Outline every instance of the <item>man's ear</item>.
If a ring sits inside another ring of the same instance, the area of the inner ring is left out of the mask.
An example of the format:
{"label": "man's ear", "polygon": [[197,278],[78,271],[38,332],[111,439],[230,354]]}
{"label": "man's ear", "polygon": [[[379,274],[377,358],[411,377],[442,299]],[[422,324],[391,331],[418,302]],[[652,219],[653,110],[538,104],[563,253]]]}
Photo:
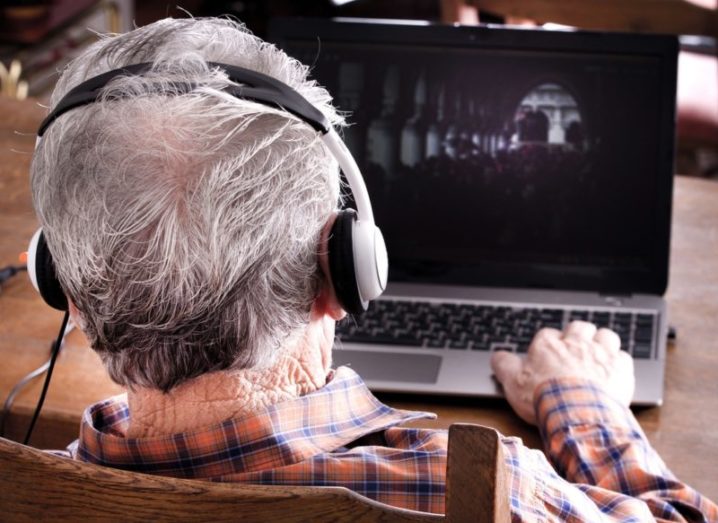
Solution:
{"label": "man's ear", "polygon": [[77,308],[72,301],[68,297],[68,310],[71,322],[78,328],[84,332],[85,322],[81,312]]}
{"label": "man's ear", "polygon": [[324,227],[321,234],[318,252],[318,260],[323,276],[320,289],[313,305],[313,309],[316,313],[329,316],[336,321],[340,320],[346,316],[346,312],[342,307],[337,298],[330,274],[328,254],[328,241],[331,230],[337,216],[337,213],[332,213]]}
{"label": "man's ear", "polygon": [[337,299],[330,281],[326,279],[323,283],[319,293],[315,299],[312,307],[314,312],[319,315],[325,315],[330,317],[337,322],[346,316],[346,311],[342,308]]}

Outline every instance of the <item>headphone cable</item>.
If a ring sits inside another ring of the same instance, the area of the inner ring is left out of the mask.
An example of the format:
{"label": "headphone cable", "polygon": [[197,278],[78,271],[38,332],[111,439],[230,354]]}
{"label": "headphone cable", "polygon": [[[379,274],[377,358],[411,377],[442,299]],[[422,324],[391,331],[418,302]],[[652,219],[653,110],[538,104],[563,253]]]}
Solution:
{"label": "headphone cable", "polygon": [[[5,437],[5,428],[6,420],[9,414],[17,394],[30,382],[47,371],[50,363],[50,358],[42,365],[29,373],[16,384],[8,395],[4,403],[2,411],[0,414],[0,437]],[[53,346],[51,343],[50,352],[52,351]]]}
{"label": "headphone cable", "polygon": [[[33,380],[47,371],[50,363],[50,358],[55,344],[51,341],[48,352],[49,356],[46,362],[36,369],[30,372],[14,385],[7,397],[0,412],[0,437],[6,437],[5,433],[6,423],[16,397],[24,387],[28,385]],[[64,346],[65,338],[74,328],[74,324],[70,321],[65,330],[61,347],[61,351]]]}
{"label": "headphone cable", "polygon": [[40,397],[23,443],[24,445],[28,445],[33,430],[43,405],[53,371],[55,363],[61,347],[69,317],[69,311],[66,311],[57,338],[54,344],[48,367],[46,376]]}
{"label": "headphone cable", "polygon": [[[16,397],[31,381],[45,373],[50,365],[50,356],[47,361],[34,370],[25,375],[21,380],[17,382],[8,395],[0,413],[0,437],[5,438],[5,426]],[[60,350],[65,346],[65,337],[76,327],[71,321],[65,329],[65,332]],[[52,350],[54,346],[54,342],[50,342],[50,349],[47,354],[52,355]]]}

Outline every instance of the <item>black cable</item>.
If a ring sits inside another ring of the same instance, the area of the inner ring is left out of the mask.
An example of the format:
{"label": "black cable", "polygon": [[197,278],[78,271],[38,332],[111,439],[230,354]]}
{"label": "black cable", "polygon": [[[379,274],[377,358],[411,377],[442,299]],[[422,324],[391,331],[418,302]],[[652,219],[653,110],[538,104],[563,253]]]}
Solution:
{"label": "black cable", "polygon": [[[2,412],[0,412],[0,437],[5,437],[6,423],[16,397],[21,391],[26,386],[33,380],[46,372],[50,365],[51,357],[55,345],[54,341],[49,344],[49,349],[48,353],[50,356],[44,364],[30,372],[14,385],[7,397],[3,405]],[[63,340],[60,347],[60,351],[64,346],[66,336],[73,330],[74,326],[72,323],[68,323],[63,336]]]}
{"label": "black cable", "polygon": [[23,444],[28,445],[33,430],[42,408],[57,357],[60,351],[66,328],[69,318],[69,313],[66,310],[57,339],[54,345],[42,391],[36,408],[25,438]]}
{"label": "black cable", "polygon": [[[5,428],[6,420],[9,414],[17,394],[32,380],[46,372],[50,364],[50,358],[43,365],[32,371],[20,380],[12,389],[8,395],[3,406],[2,413],[0,413],[0,437],[5,437]],[[55,344],[51,344],[50,349],[51,354]]]}

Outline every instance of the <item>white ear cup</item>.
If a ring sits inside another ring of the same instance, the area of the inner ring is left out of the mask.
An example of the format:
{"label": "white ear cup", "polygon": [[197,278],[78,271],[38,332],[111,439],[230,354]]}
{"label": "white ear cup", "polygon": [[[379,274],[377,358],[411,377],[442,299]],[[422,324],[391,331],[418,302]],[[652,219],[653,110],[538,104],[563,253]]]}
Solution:
{"label": "white ear cup", "polygon": [[358,218],[352,227],[352,241],[354,269],[359,297],[365,304],[381,295],[386,288],[388,271],[388,257],[385,243],[382,233],[375,225],[369,195],[357,164],[346,146],[337,135],[336,131],[332,130],[322,137],[324,142],[337,160],[351,188],[357,209]]}
{"label": "white ear cup", "polygon": [[36,262],[37,258],[37,249],[39,238],[43,230],[40,227],[33,235],[30,242],[27,253],[27,272],[33,286],[38,293],[40,292],[39,286],[37,280]]}
{"label": "white ear cup", "polygon": [[383,235],[380,229],[375,226],[375,237],[374,246],[376,270],[377,277],[381,291],[380,290],[376,297],[386,289],[388,278],[388,267],[389,269],[388,253]]}
{"label": "white ear cup", "polygon": [[388,260],[386,247],[381,231],[371,222],[356,220],[352,234],[353,244],[354,263],[358,290],[362,301],[370,301],[381,295],[386,288],[388,269]]}

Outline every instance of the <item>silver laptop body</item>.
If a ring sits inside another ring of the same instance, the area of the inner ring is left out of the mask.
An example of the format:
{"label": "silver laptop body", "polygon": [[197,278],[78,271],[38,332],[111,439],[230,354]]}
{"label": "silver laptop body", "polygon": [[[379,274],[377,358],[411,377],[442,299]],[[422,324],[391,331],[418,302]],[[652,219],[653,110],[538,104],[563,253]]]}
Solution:
{"label": "silver laptop body", "polygon": [[[455,350],[449,348],[403,347],[362,344],[337,341],[334,352],[334,366],[349,365],[361,375],[372,389],[377,391],[443,395],[494,396],[502,395],[500,388],[493,378],[489,361],[491,351]],[[413,300],[446,303],[486,304],[521,308],[554,307],[570,310],[607,311],[614,313],[625,311],[655,314],[657,318],[653,357],[646,359],[634,359],[636,390],[633,402],[638,405],[658,405],[662,403],[665,360],[667,325],[665,302],[661,296],[639,295],[616,297],[580,292],[498,288],[464,287],[408,284],[397,283],[390,286],[382,299],[401,301]]]}

